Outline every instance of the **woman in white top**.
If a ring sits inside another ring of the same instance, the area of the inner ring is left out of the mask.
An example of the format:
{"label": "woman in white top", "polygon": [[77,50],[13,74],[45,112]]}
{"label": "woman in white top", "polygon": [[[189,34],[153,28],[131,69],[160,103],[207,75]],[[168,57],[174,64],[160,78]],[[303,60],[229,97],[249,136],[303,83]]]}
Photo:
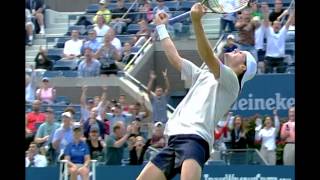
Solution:
{"label": "woman in white top", "polygon": [[269,115],[264,118],[264,126],[261,130],[261,125],[257,124],[256,130],[256,134],[255,138],[257,141],[261,141],[261,147],[260,152],[264,159],[267,161],[268,165],[275,165],[276,163],[276,140],[279,130],[280,122],[279,124],[279,119],[277,114],[277,110],[273,110],[274,118],[274,123],[275,127],[273,127],[273,124],[272,119]]}

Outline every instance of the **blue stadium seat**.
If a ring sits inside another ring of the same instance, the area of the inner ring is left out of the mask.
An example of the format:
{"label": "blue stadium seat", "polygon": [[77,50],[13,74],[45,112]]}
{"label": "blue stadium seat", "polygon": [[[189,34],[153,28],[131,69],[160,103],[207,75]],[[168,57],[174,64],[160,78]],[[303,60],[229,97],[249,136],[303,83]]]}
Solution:
{"label": "blue stadium seat", "polygon": [[111,3],[107,5],[107,10],[108,8],[111,12],[112,11],[117,8],[117,3]]}
{"label": "blue stadium seat", "polygon": [[57,39],[56,43],[54,47],[57,48],[64,48],[65,42],[71,38],[69,37],[61,37],[57,38]]}
{"label": "blue stadium seat", "polygon": [[125,42],[127,42],[131,41],[134,36],[135,35],[116,35],[116,36],[120,41],[122,45],[123,46]]}
{"label": "blue stadium seat", "polygon": [[188,11],[190,10],[192,6],[196,1],[183,1],[182,3],[181,1],[180,7],[181,8],[177,10]]}
{"label": "blue stadium seat", "polygon": [[81,36],[82,35],[83,35],[87,33],[86,27],[83,25],[73,25],[69,27],[67,33],[64,35],[69,36],[71,35],[71,31],[74,30],[78,30]]}
{"label": "blue stadium seat", "polygon": [[[68,70],[76,70],[78,65],[78,60],[60,60],[56,61],[56,62],[53,67],[53,70],[67,71]],[[61,75],[62,77],[62,73],[61,71]]]}
{"label": "blue stadium seat", "polygon": [[55,61],[60,60],[63,54],[63,49],[60,49],[55,48],[51,49],[48,49],[48,58]]}
{"label": "blue stadium seat", "polygon": [[136,34],[140,29],[140,28],[139,24],[129,24],[127,28],[127,33],[132,34]]}
{"label": "blue stadium seat", "polygon": [[64,96],[57,96],[55,100],[55,103],[58,104],[63,104],[67,105],[70,104],[70,99],[68,97]]}
{"label": "blue stadium seat", "polygon": [[169,9],[169,11],[176,11],[178,7],[178,5],[177,1],[164,1],[166,7],[167,6]]}
{"label": "blue stadium seat", "polygon": [[90,5],[86,8],[85,12],[86,10],[86,13],[96,13],[99,9],[99,4],[88,4]]}
{"label": "blue stadium seat", "polygon": [[60,71],[45,71],[43,75],[43,77],[47,77],[51,78],[58,77],[62,76],[62,72]]}
{"label": "blue stadium seat", "polygon": [[62,71],[62,75],[65,77],[78,77],[78,72],[76,71]]}

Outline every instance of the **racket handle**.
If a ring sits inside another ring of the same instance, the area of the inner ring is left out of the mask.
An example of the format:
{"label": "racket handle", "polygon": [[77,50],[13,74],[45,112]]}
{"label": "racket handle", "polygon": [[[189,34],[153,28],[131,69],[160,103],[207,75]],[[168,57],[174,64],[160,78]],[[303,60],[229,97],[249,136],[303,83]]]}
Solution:
{"label": "racket handle", "polygon": [[174,18],[169,19],[169,24],[171,25],[177,22],[179,22],[189,17],[190,17],[190,12],[192,11],[187,11],[189,12],[186,12],[177,16],[173,17]]}

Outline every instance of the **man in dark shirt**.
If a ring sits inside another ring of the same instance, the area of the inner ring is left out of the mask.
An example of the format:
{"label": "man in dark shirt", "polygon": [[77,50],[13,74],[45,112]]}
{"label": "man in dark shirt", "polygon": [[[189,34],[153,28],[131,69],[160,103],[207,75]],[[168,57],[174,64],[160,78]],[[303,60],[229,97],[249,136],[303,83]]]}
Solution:
{"label": "man in dark shirt", "polygon": [[127,26],[128,24],[132,22],[132,19],[130,15],[123,16],[128,10],[124,5],[124,0],[117,0],[117,8],[113,10],[112,11],[112,20],[110,24],[115,30],[117,34],[121,34]]}
{"label": "man in dark shirt", "polygon": [[283,6],[282,0],[275,0],[274,7],[275,7],[273,11],[270,13],[269,18],[270,22],[274,22],[283,12],[284,11]]}

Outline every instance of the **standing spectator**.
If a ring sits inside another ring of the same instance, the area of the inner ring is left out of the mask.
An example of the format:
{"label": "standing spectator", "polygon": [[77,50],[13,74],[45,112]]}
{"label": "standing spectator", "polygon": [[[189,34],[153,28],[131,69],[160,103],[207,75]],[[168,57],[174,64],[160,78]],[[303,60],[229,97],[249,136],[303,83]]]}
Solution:
{"label": "standing spectator", "polygon": [[[111,36],[108,32],[105,36],[104,41],[104,45],[96,52],[95,57],[95,58],[99,59],[100,63],[101,63],[100,74],[106,75],[113,74],[117,74],[118,68],[115,62],[116,61],[120,61],[121,59],[120,53],[119,52],[115,46],[111,44]],[[111,30],[110,28],[109,32]]]}
{"label": "standing spectator", "polygon": [[149,116],[150,112],[146,107],[145,104],[145,97],[143,96],[141,96],[141,101],[129,106],[129,113],[132,114],[134,120],[142,121]]}
{"label": "standing spectator", "polygon": [[104,154],[103,150],[105,146],[105,143],[104,143],[99,135],[99,129],[95,126],[93,126],[90,128],[89,137],[86,141],[87,144],[89,148],[91,159],[99,160],[97,161],[99,162],[103,162],[104,158]]}
{"label": "standing spectator", "polygon": [[28,46],[32,46],[33,40],[33,35],[34,25],[31,20],[31,14],[30,12],[26,7],[25,12],[25,25],[27,36],[27,44]]}
{"label": "standing spectator", "polygon": [[256,137],[254,138],[258,141],[262,141],[261,146],[260,152],[262,156],[267,161],[268,165],[276,165],[276,139],[279,131],[280,121],[279,123],[279,118],[277,114],[277,110],[273,110],[274,118],[274,123],[275,127],[272,127],[272,119],[269,115],[264,118],[264,128],[259,127],[259,126],[255,128],[256,132]]}
{"label": "standing spectator", "polygon": [[89,180],[89,168],[91,157],[90,159],[90,154],[89,149],[86,143],[86,142],[81,140],[82,136],[82,131],[81,127],[74,127],[73,130],[73,141],[67,145],[65,150],[64,153],[64,159],[69,161],[67,162],[70,174],[70,179],[73,180],[77,180],[77,176],[80,175],[82,180]]}
{"label": "standing spectator", "polygon": [[135,138],[135,142],[132,148],[129,152],[130,160],[129,165],[142,165],[144,161],[144,156],[148,148],[149,144],[145,144],[145,140],[142,136],[138,136]]}
{"label": "standing spectator", "polygon": [[71,39],[65,42],[65,44],[63,52],[63,59],[66,60],[78,60],[81,55],[81,48],[83,44],[83,41],[79,39],[79,31],[77,30],[72,30],[71,35]]}
{"label": "standing spectator", "polygon": [[38,30],[39,28],[36,28],[36,32],[41,34],[45,34],[44,21],[44,8],[45,6],[42,0],[27,0],[26,3],[26,8],[31,12],[32,18],[35,18],[36,20],[36,27],[40,26],[40,33]]}
{"label": "standing spectator", "polygon": [[87,99],[87,91],[88,87],[87,86],[83,86],[81,89],[82,91],[80,99],[81,113],[80,123],[81,121],[82,123],[88,120],[90,115],[91,110],[94,106],[94,100],[90,98],[91,99]]}
{"label": "standing spectator", "polygon": [[126,101],[126,96],[123,94],[122,93],[119,97],[119,100],[118,100],[121,107],[122,112],[127,113],[129,112],[129,106],[127,102]]}
{"label": "standing spectator", "polygon": [[168,14],[169,12],[169,8],[166,6],[165,5],[164,0],[157,0],[157,6],[153,8],[153,16],[155,16],[159,11],[160,13],[160,11]]}
{"label": "standing spectator", "polygon": [[[221,18],[220,19],[220,36],[225,33],[227,32],[231,33],[229,32],[235,31],[235,26],[234,22],[235,24],[237,14],[235,13],[226,13],[228,14],[223,14]],[[228,31],[225,30],[228,28]]]}
{"label": "standing spectator", "polygon": [[36,71],[35,73],[34,69],[32,65],[31,72],[31,76],[30,76],[27,74],[26,73],[25,80],[26,81],[25,88],[25,101],[28,103],[32,103],[36,98]]}
{"label": "standing spectator", "polygon": [[118,122],[111,128],[113,129],[113,133],[107,137],[106,142],[106,165],[121,165],[121,161],[123,157],[124,149],[128,146],[127,143],[128,138],[131,132],[131,127],[129,126],[127,127],[127,131],[125,131],[125,127],[124,123],[120,122]]}
{"label": "standing spectator", "polygon": [[113,11],[112,9],[112,19],[110,23],[110,27],[111,25],[115,30],[117,34],[122,34],[126,29],[128,24],[132,22],[133,19],[132,19],[131,15],[127,15],[123,17],[123,16],[128,10],[124,5],[124,0],[117,0],[117,9],[116,7]]}
{"label": "standing spectator", "polygon": [[295,165],[295,107],[291,107],[288,112],[288,121],[282,125],[281,132],[281,139],[283,139],[284,140],[286,144],[284,148],[283,155],[283,164],[286,165]]}
{"label": "standing spectator", "polygon": [[121,52],[122,57],[121,58],[121,62],[125,64],[128,64],[134,56],[134,55],[131,50],[131,44],[128,42],[126,42],[123,47],[122,54]]}
{"label": "standing spectator", "polygon": [[244,9],[239,16],[239,18],[236,23],[235,26],[239,31],[239,49],[243,51],[249,51],[255,58],[257,61],[257,53],[254,46],[255,44],[255,36],[254,38],[255,32],[255,28],[256,30],[255,24],[251,21],[251,17],[250,12],[248,9]]}
{"label": "standing spectator", "polygon": [[108,31],[110,28],[105,22],[105,21],[102,15],[97,15],[97,23],[95,25],[94,29],[96,32],[98,37],[97,40],[99,43],[103,43],[103,40],[105,35]]}
{"label": "standing spectator", "polygon": [[43,79],[42,77],[42,83],[40,88],[36,90],[37,99],[41,101],[43,103],[49,104],[53,104],[56,96],[56,91],[49,83],[49,79],[48,77],[44,77]]}
{"label": "standing spectator", "polygon": [[104,123],[101,121],[97,120],[98,111],[96,107],[95,107],[91,109],[90,114],[89,120],[88,120],[83,123],[84,135],[87,139],[89,136],[89,135],[91,127],[97,127],[99,129],[99,133],[100,137],[104,139],[104,131],[105,133],[104,127]]}
{"label": "standing spectator", "polygon": [[231,145],[232,149],[246,149],[247,147],[247,141],[246,134],[243,122],[243,120],[240,116],[236,116],[235,118],[234,116],[233,129],[231,131]]}
{"label": "standing spectator", "polygon": [[101,47],[101,42],[98,41],[96,37],[97,35],[96,31],[94,29],[90,29],[88,32],[88,37],[89,39],[83,43],[83,45],[81,49],[81,50],[83,53],[86,48],[90,48],[94,53]]}
{"label": "standing spectator", "polygon": [[109,9],[106,8],[107,4],[105,0],[100,0],[99,3],[100,7],[99,11],[96,12],[96,16],[94,16],[93,21],[95,23],[97,23],[97,19],[99,15],[102,15],[104,17],[104,21],[106,24],[110,24],[109,23],[111,19],[111,13]]}
{"label": "standing spectator", "polygon": [[274,3],[274,9],[270,14],[269,16],[265,16],[265,17],[269,17],[269,21],[272,22],[276,21],[279,16],[284,12],[282,0],[275,0]]}
{"label": "standing spectator", "polygon": [[167,114],[167,97],[170,86],[170,84],[167,75],[167,68],[166,70],[162,72],[163,76],[165,80],[166,87],[164,91],[162,90],[164,89],[159,86],[157,86],[155,91],[155,95],[152,94],[151,90],[153,83],[156,78],[156,76],[154,72],[152,71],[150,74],[150,80],[149,78],[147,93],[148,91],[149,98],[151,102],[153,111],[153,116],[152,118],[153,122],[157,122],[159,121],[163,123],[166,123],[168,119]]}
{"label": "standing spectator", "polygon": [[147,142],[147,144],[151,144],[149,145],[155,148],[159,148],[160,149],[165,147],[166,143],[164,135],[164,124],[161,122],[156,122],[154,125],[153,129],[153,133],[152,134],[151,139],[147,140],[151,142]]}
{"label": "standing spectator", "polygon": [[265,34],[263,26],[262,26],[260,21],[261,21],[259,17],[257,16],[256,16],[252,18],[252,20],[255,24],[256,29],[255,30],[255,48],[257,52],[258,62],[258,73],[264,73],[264,65],[265,53],[265,49],[264,42]]}
{"label": "standing spectator", "polygon": [[[282,28],[281,26],[281,22],[277,21],[273,21],[272,26],[272,28],[267,18],[264,19],[264,26],[267,40],[267,44],[265,62],[265,71],[266,73],[270,73],[274,72],[274,68],[275,69],[277,73],[284,73],[286,69],[284,62],[285,50],[285,42],[288,29],[292,22],[295,16],[295,11],[293,10],[290,15],[286,23]],[[266,18],[268,14],[268,8],[266,8],[264,12],[265,16]]]}
{"label": "standing spectator", "polygon": [[36,56],[34,62],[35,60],[35,69],[39,69],[52,70],[53,66],[53,62],[48,58],[47,54],[47,50],[41,46],[40,47],[38,54]]}
{"label": "standing spectator", "polygon": [[[222,120],[218,121],[217,126],[214,131],[214,144],[213,146],[215,151],[220,153],[220,152],[224,151],[228,148],[227,147],[225,143],[227,141],[228,135],[229,126],[232,118],[232,112],[228,112],[226,115],[226,116],[225,120]],[[220,154],[218,156],[220,157]],[[221,158],[217,158],[220,159],[222,159]]]}
{"label": "standing spectator", "polygon": [[123,113],[122,109],[121,108],[120,104],[116,104],[111,110],[113,111],[110,113],[106,113],[106,119],[108,119],[110,123],[110,131],[108,132],[112,132],[112,129],[115,124],[120,121],[126,126],[131,123],[132,119],[132,115],[128,113]]}
{"label": "standing spectator", "polygon": [[119,40],[116,36],[115,30],[112,28],[110,28],[107,33],[110,38],[111,44],[119,51],[121,51],[122,47],[120,39]]}
{"label": "standing spectator", "polygon": [[78,67],[78,75],[81,77],[95,77],[100,75],[100,69],[101,65],[99,61],[96,59],[94,59],[94,56],[93,51],[90,47],[86,47],[88,48],[85,48],[85,54],[84,52],[85,59],[81,61]]}
{"label": "standing spectator", "polygon": [[36,143],[35,142],[31,142],[29,146],[29,147],[25,160],[25,167],[46,167],[47,165],[47,160],[45,156],[40,154]]}

